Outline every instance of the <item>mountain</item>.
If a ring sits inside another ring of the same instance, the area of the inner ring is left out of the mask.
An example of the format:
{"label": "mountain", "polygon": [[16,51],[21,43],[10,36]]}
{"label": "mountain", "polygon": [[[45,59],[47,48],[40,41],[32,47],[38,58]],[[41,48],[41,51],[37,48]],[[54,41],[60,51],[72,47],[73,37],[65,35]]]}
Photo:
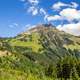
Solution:
{"label": "mountain", "polygon": [[0,73],[1,75],[0,80],[18,80],[55,80],[60,78],[64,78],[66,80],[68,78],[74,80],[79,80],[80,78],[80,38],[79,36],[75,36],[64,32],[63,31],[59,31],[56,27],[51,24],[39,24],[41,25],[37,25],[36,27],[24,32],[20,34],[15,37],[11,38],[0,38]]}

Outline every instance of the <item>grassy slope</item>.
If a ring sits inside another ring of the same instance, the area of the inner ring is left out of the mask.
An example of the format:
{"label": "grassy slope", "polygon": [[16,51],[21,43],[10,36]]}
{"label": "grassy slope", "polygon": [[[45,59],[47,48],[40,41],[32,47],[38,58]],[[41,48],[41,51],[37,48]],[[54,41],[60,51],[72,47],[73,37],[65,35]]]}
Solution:
{"label": "grassy slope", "polygon": [[[39,42],[39,41],[42,37],[39,37],[41,36],[37,33],[32,33],[31,36],[32,39],[27,41],[21,41],[20,38],[23,37],[24,39],[29,38],[31,37],[27,34],[28,35],[22,34],[19,36],[18,36],[15,38],[4,40],[2,41],[6,42],[4,41],[9,42],[7,43],[11,46],[9,47],[15,48],[13,47],[18,46],[28,48],[26,47],[31,48],[32,48],[32,52],[34,53],[29,54],[31,53],[27,53],[24,55],[20,54],[17,50],[17,53],[13,53],[14,51],[12,53],[12,55],[8,56],[8,55],[4,57],[5,56],[1,57],[0,58],[0,72],[1,76],[0,79],[3,80],[13,80],[11,79],[16,80],[55,80],[53,77],[52,79],[44,75],[44,66],[42,66],[50,63],[48,62],[53,62],[54,59],[53,58],[54,54],[50,53],[38,54],[33,54],[36,53],[40,53],[39,49],[43,49],[42,43]],[[64,40],[64,37],[66,37],[74,42],[74,44],[67,44],[69,45],[65,44],[64,47],[68,48],[66,49],[70,48],[72,50],[76,49],[80,50],[80,45],[76,42],[79,42],[80,40],[80,38],[72,36],[73,35],[68,35],[67,33],[67,35],[62,32],[58,32],[56,29],[54,32],[56,34],[58,34],[57,38],[63,40]],[[46,36],[48,35],[46,34],[44,35],[43,36],[43,37]],[[31,59],[30,59],[27,57],[31,56]],[[51,48],[55,48],[54,47],[56,48],[57,47],[55,46]],[[53,36],[50,36],[50,40],[52,37]],[[26,55],[26,54],[30,56],[24,56]],[[53,46],[51,42],[51,44],[50,47],[52,45]],[[50,45],[45,46],[47,47]],[[42,73],[43,75],[43,76],[41,75]],[[55,37],[54,39],[56,40]],[[34,58],[35,60],[32,59]],[[57,40],[56,42],[58,42]],[[49,40],[49,37],[48,38]],[[57,49],[58,51],[58,48]],[[23,51],[24,53],[24,50]],[[8,75],[5,75],[6,74]]]}
{"label": "grassy slope", "polygon": [[10,43],[11,46],[19,46],[32,48],[33,53],[34,52],[38,52],[39,49],[42,48],[41,44],[39,44],[39,40],[38,39],[40,38],[38,34],[36,33],[34,33],[30,36],[32,36],[32,40],[30,41],[26,41],[26,42],[14,39],[11,40]]}

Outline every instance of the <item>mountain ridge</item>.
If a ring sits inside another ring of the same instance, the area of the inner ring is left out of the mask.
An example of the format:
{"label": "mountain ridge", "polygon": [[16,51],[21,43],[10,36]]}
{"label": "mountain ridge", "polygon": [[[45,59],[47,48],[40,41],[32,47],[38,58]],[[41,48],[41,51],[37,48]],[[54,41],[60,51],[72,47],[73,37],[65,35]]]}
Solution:
{"label": "mountain ridge", "polygon": [[[17,74],[16,75],[16,79],[13,80],[15,80],[21,76],[21,73],[24,78],[23,80],[26,80],[28,77],[28,80],[56,80],[62,77],[63,79],[66,74],[67,76],[67,72],[71,70],[73,71],[74,74],[79,75],[79,69],[78,72],[76,67],[78,67],[79,66],[80,56],[80,38],[76,36],[71,35],[62,31],[60,31],[53,26],[51,25],[38,25],[37,27],[33,28],[28,31],[26,31],[20,34],[15,37],[7,38],[0,38],[0,62],[1,74],[4,70],[5,75],[8,71],[8,74],[11,76],[13,72],[13,75]],[[63,73],[64,71],[61,70],[65,68],[63,66],[63,64],[66,68],[66,72],[63,77]],[[70,77],[71,71],[70,74],[68,73],[69,77],[68,75],[67,78]],[[76,69],[76,73],[74,73],[75,72],[74,68]],[[1,75],[5,77],[7,76],[3,75]],[[60,67],[58,66],[62,66],[62,68]],[[10,78],[10,79],[14,77],[14,76]],[[20,79],[22,80],[22,76]],[[59,70],[56,69],[60,68],[59,69]],[[68,67],[65,66],[67,65]],[[60,69],[61,71],[59,72]],[[10,73],[9,71],[10,69]],[[61,72],[62,74],[60,74]],[[19,73],[19,77],[18,75]]]}
{"label": "mountain ridge", "polygon": [[22,32],[25,33],[29,33],[30,31],[34,32],[38,30],[43,29],[43,30],[49,28],[59,30],[57,31],[65,33],[71,35],[72,35],[76,37],[80,37],[79,35],[77,36],[73,34],[68,33],[64,31],[62,31],[58,29],[57,28],[57,27],[50,23],[46,24],[39,24],[35,25],[35,27],[29,29],[29,30]]}

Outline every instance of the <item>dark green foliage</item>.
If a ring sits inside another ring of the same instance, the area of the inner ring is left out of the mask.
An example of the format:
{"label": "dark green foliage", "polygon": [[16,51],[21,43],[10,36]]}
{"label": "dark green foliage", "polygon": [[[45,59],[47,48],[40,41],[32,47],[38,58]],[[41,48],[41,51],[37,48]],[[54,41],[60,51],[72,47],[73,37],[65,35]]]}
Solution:
{"label": "dark green foliage", "polygon": [[16,52],[23,54],[32,52],[32,49],[27,47],[15,46],[13,47]]}
{"label": "dark green foliage", "polygon": [[45,74],[50,77],[54,76],[53,75],[53,65],[50,64],[46,70],[45,69]]}
{"label": "dark green foliage", "polygon": [[57,77],[60,78],[64,78],[65,79],[70,78],[71,68],[69,64],[63,64],[60,69],[60,65],[57,65],[58,70],[57,68],[58,71],[57,74],[58,72]]}
{"label": "dark green foliage", "polygon": [[[72,57],[68,56],[66,57],[65,57],[57,63],[57,67],[56,65],[57,71],[57,77],[63,79],[64,78],[66,80],[71,78],[74,79],[78,79],[79,77],[79,72],[80,74],[79,69],[80,65],[79,67],[77,63],[80,61],[76,60],[72,55]],[[76,67],[77,67],[77,68],[76,69]]]}
{"label": "dark green foliage", "polygon": [[76,69],[79,76],[80,78],[80,62],[76,65]]}

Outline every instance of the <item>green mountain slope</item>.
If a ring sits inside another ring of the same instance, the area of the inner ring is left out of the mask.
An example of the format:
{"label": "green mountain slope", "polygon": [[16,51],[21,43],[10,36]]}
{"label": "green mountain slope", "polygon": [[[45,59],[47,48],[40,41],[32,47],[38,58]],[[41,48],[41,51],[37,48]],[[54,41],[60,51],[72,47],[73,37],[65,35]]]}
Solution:
{"label": "green mountain slope", "polygon": [[[80,42],[80,37],[78,36],[74,36],[66,33],[62,31],[57,30],[55,27],[50,24],[48,25],[49,24],[44,25],[39,25],[38,26],[20,34],[13,38],[1,38],[0,41],[0,68],[1,80],[12,80],[13,77],[13,80],[47,80],[56,80],[58,78],[65,78],[63,79],[71,78],[73,80],[79,80],[80,74]],[[65,71],[66,69],[65,73],[64,72],[64,68],[65,66]],[[63,66],[64,64],[64,67]],[[6,74],[8,75],[5,75]]]}

